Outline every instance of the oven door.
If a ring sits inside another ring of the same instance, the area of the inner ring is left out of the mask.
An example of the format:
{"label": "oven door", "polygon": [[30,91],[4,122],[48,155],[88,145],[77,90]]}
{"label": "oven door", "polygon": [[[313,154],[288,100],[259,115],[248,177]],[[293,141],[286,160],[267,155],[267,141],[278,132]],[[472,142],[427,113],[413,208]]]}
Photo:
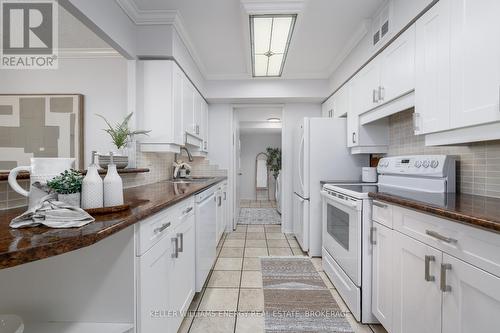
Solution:
{"label": "oven door", "polygon": [[361,287],[361,249],[362,217],[362,200],[355,199],[341,194],[322,191],[323,201],[323,247],[332,257],[357,287]]}

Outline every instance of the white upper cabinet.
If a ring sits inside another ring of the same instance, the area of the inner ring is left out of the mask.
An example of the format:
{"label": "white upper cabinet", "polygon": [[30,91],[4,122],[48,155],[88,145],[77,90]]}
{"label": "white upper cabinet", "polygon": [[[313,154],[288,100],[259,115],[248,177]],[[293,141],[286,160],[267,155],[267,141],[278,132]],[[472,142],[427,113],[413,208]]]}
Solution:
{"label": "white upper cabinet", "polygon": [[335,93],[333,103],[333,117],[337,118],[340,117],[346,117],[351,107],[351,87],[349,83],[344,85]]}
{"label": "white upper cabinet", "polygon": [[182,120],[182,84],[184,75],[179,67],[173,61],[163,61],[150,60],[146,61],[138,61],[137,68],[137,113],[138,127],[146,129],[151,131],[148,136],[140,137],[141,150],[146,151],[169,151],[176,152],[184,142]]}
{"label": "white upper cabinet", "polygon": [[451,120],[451,128],[457,128],[496,121],[500,121],[500,109],[499,105],[500,85],[500,0],[456,0],[452,2],[451,11],[451,109],[453,113]]}
{"label": "white upper cabinet", "polygon": [[137,93],[138,127],[151,130],[151,134],[140,139],[141,150],[151,152],[179,152],[180,146],[188,145],[201,150],[204,141],[209,141],[201,137],[203,132],[207,138],[208,128],[208,107],[206,102],[196,89],[182,70],[173,60],[145,60],[137,63]]}
{"label": "white upper cabinet", "polygon": [[200,135],[203,140],[203,144],[202,151],[207,152],[208,152],[208,139],[209,133],[208,129],[209,125],[208,112],[208,105],[205,100],[202,100],[202,105],[201,126],[201,131]]}
{"label": "white upper cabinet", "polygon": [[380,58],[377,57],[369,63],[352,79],[351,88],[352,95],[353,97],[351,103],[351,111],[355,114],[359,115],[379,105],[380,73]]}
{"label": "white upper cabinet", "polygon": [[424,134],[448,129],[450,125],[450,16],[449,12],[450,4],[450,0],[442,0],[437,3],[416,22],[416,66],[415,109],[415,134]]}
{"label": "white upper cabinet", "polygon": [[182,110],[183,120],[183,128],[186,133],[195,134],[195,127],[194,118],[195,110],[194,112],[195,104],[195,89],[189,80],[185,78],[183,81],[182,95],[183,99],[183,106]]}
{"label": "white upper cabinet", "polygon": [[415,88],[415,27],[414,25],[409,28],[384,50],[380,56],[380,66],[381,70],[379,103],[383,103],[391,101],[414,90]]}
{"label": "white upper cabinet", "polygon": [[334,114],[334,95],[331,95],[322,105],[322,117],[331,118],[333,118]]}

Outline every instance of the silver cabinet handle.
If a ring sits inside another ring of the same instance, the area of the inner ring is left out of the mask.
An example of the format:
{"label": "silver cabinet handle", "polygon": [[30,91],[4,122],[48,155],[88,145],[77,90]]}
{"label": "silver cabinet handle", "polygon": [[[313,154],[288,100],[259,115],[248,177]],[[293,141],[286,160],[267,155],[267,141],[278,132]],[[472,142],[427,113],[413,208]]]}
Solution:
{"label": "silver cabinet handle", "polygon": [[171,239],[174,244],[174,253],[172,253],[172,258],[178,258],[179,256],[178,239],[176,236],[175,238],[171,238]]}
{"label": "silver cabinet handle", "polygon": [[379,202],[373,201],[373,205],[380,208],[387,209],[388,207],[388,205],[380,203]]}
{"label": "silver cabinet handle", "polygon": [[385,88],[381,86],[380,86],[378,90],[378,97],[379,97],[378,101],[384,101],[385,99]]}
{"label": "silver cabinet handle", "polygon": [[193,207],[188,207],[190,208],[185,209],[182,214],[185,215],[189,213],[193,210]]}
{"label": "silver cabinet handle", "polygon": [[376,239],[375,238],[376,227],[371,227],[370,230],[370,242],[372,245],[376,245],[377,243]]}
{"label": "silver cabinet handle", "polygon": [[218,198],[218,206],[220,207],[222,204],[222,198],[220,195]]}
{"label": "silver cabinet handle", "polygon": [[377,94],[377,89],[373,89],[372,94],[372,99],[373,103],[378,103]]}
{"label": "silver cabinet handle", "polygon": [[356,132],[353,132],[352,135],[352,143],[356,143]]}
{"label": "silver cabinet handle", "polygon": [[153,230],[155,234],[159,233],[163,231],[168,228],[171,224],[171,222],[166,223],[162,224],[163,225]]}
{"label": "silver cabinet handle", "polygon": [[447,243],[453,243],[453,244],[458,242],[458,240],[444,236],[440,234],[437,232],[430,230],[426,230],[425,233],[430,236],[437,239]]}
{"label": "silver cabinet handle", "polygon": [[430,275],[430,264],[431,262],[435,262],[435,256],[429,255],[425,255],[425,273],[424,277],[427,282],[435,281],[435,277]]}
{"label": "silver cabinet handle", "polygon": [[228,200],[227,199],[227,193],[226,192],[222,193],[224,194],[224,201]]}
{"label": "silver cabinet handle", "polygon": [[452,287],[446,284],[446,280],[447,270],[451,270],[452,269],[452,265],[450,264],[441,264],[441,271],[440,288],[442,292],[450,292]]}
{"label": "silver cabinet handle", "polygon": [[183,233],[178,233],[177,236],[179,239],[181,241],[177,243],[180,243],[178,250],[178,252],[182,253],[183,251]]}

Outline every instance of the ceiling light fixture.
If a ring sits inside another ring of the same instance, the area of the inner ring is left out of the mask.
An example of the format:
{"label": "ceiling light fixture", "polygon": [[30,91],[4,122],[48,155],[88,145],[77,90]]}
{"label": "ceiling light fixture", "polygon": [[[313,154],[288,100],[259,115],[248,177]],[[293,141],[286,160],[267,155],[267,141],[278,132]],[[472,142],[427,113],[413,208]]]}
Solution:
{"label": "ceiling light fixture", "polygon": [[254,77],[281,77],[295,23],[297,16],[296,14],[270,14],[268,15],[250,15],[251,52],[252,52],[252,73]]}
{"label": "ceiling light fixture", "polygon": [[271,123],[277,123],[281,122],[281,119],[279,118],[268,118],[267,121]]}

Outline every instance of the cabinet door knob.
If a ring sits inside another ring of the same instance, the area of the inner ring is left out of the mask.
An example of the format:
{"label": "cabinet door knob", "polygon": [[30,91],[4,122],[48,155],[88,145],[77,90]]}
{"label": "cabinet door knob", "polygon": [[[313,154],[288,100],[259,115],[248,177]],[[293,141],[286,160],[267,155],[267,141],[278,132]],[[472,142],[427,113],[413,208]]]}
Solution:
{"label": "cabinet door knob", "polygon": [[353,132],[352,135],[352,143],[356,143],[356,132]]}
{"label": "cabinet door knob", "polygon": [[425,270],[424,277],[427,282],[435,281],[435,277],[430,275],[430,262],[434,262],[435,260],[435,256],[430,255],[426,255],[425,258]]}
{"label": "cabinet door knob", "polygon": [[378,95],[377,89],[373,89],[372,94],[372,102],[374,103],[378,103],[377,95]]}

